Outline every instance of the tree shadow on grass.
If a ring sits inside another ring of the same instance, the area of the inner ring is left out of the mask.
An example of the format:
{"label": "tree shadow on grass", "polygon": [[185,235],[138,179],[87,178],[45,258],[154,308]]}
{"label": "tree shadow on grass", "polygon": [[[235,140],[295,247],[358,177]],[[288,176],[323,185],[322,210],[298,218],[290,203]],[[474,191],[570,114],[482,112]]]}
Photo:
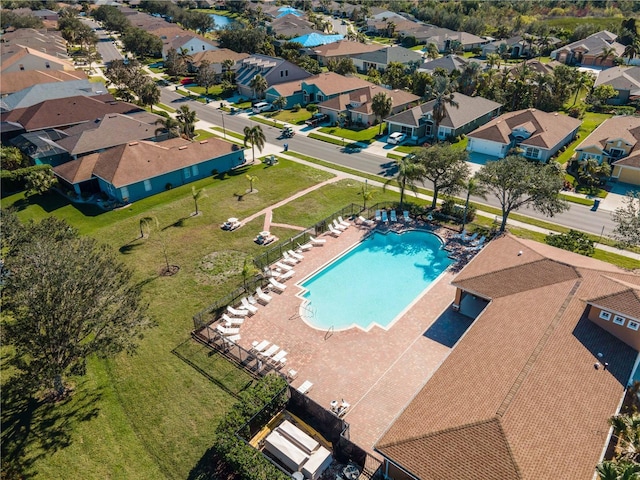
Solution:
{"label": "tree shadow on grass", "polygon": [[237,476],[217,455],[214,447],[210,447],[203,455],[196,465],[191,470],[186,480],[235,480]]}
{"label": "tree shadow on grass", "polygon": [[98,392],[76,392],[60,402],[51,402],[43,400],[37,395],[38,391],[34,380],[26,375],[16,375],[2,385],[1,408],[2,478],[31,478],[37,474],[33,466],[38,460],[70,445],[72,441],[71,434],[74,430],[76,423],[90,420],[98,416],[98,410],[95,406],[102,395]]}

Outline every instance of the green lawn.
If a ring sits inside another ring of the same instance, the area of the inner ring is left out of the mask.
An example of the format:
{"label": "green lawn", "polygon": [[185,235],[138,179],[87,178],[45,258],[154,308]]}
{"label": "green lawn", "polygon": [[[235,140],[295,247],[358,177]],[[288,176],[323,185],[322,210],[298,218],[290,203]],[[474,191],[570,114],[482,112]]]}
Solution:
{"label": "green lawn", "polygon": [[199,95],[205,96],[210,99],[218,100],[222,98],[222,85],[215,85],[208,88],[208,94],[205,94],[205,87],[199,86],[194,86],[184,87],[189,90]]}
{"label": "green lawn", "polygon": [[176,111],[177,110],[173,108],[162,103],[160,103],[156,104],[157,107],[171,113],[175,113]]}
{"label": "green lawn", "polygon": [[541,20],[540,22],[554,28],[558,29],[560,28],[572,31],[578,26],[582,24],[591,24],[596,26],[598,30],[608,30],[615,29],[613,30],[619,29],[622,18],[614,17],[577,17],[565,16],[561,17]]}
{"label": "green lawn", "polygon": [[217,127],[212,127],[211,126],[212,130],[219,132],[228,137],[232,137],[241,140],[241,143],[244,143],[244,135],[228,130],[215,126]]}
{"label": "green lawn", "polygon": [[272,114],[272,118],[274,118],[281,122],[292,124],[301,125],[312,116],[311,112],[310,112],[303,108],[302,108],[295,112],[292,110],[283,110]]}
{"label": "green lawn", "polygon": [[[215,426],[236,398],[227,391],[239,391],[250,381],[243,372],[194,345],[183,345],[193,327],[192,315],[241,283],[242,259],[264,251],[252,241],[257,231],[262,230],[264,217],[260,217],[232,233],[222,231],[218,226],[231,216],[243,218],[294,193],[331,177],[329,173],[281,159],[277,165],[268,167],[260,164],[241,169],[223,178],[208,178],[164,192],[116,211],[101,213],[95,209],[75,207],[57,194],[27,199],[21,193],[2,199],[2,207],[16,205],[21,220],[38,219],[51,215],[66,219],[82,233],[91,235],[120,252],[120,259],[134,270],[134,281],[141,285],[157,327],[147,332],[135,356],[122,355],[108,361],[89,359],[87,376],[73,379],[75,390],[72,399],[57,406],[37,405],[29,418],[10,409],[23,404],[19,392],[13,396],[5,373],[2,398],[3,443],[19,449],[32,479],[121,478],[146,480],[152,478],[187,478],[214,440]],[[158,277],[163,262],[161,248],[154,236],[146,240],[139,239],[139,218],[155,215],[165,229],[170,263],[181,266],[174,277]],[[238,269],[213,276],[206,266],[218,251],[238,258]],[[192,217],[191,185],[206,189],[206,196],[199,201],[200,216]],[[213,383],[172,352],[176,348],[193,363],[204,367],[217,380]],[[258,193],[246,196],[247,172],[258,177]],[[297,232],[283,228],[271,228],[283,240]],[[10,439],[14,427],[23,433]],[[28,421],[29,429],[21,428]]]}
{"label": "green lawn", "polygon": [[332,135],[349,140],[361,142],[372,143],[380,130],[383,134],[386,130],[386,125],[384,122],[381,127],[378,125],[363,129],[358,129],[360,130],[335,127],[322,127],[318,129],[319,132]]}
{"label": "green lawn", "polygon": [[195,136],[194,140],[199,141],[205,140],[207,139],[216,136],[211,132],[206,130],[200,129],[196,129],[195,132],[196,136]]}
{"label": "green lawn", "polygon": [[152,72],[157,74],[161,74],[164,73],[164,68],[162,67],[148,67],[148,69]]}
{"label": "green lawn", "polygon": [[566,150],[558,156],[556,160],[561,164],[565,164],[572,156],[577,146],[599,125],[612,116],[608,114],[586,112],[581,125],[578,131],[578,138],[568,146]]}

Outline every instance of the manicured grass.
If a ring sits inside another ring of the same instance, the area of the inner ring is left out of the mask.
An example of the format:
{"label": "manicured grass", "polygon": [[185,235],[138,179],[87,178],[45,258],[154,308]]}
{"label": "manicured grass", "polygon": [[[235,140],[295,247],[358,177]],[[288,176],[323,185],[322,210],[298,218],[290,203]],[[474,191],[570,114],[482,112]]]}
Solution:
{"label": "manicured grass", "polygon": [[211,127],[212,129],[221,133],[226,134],[227,137],[231,137],[236,138],[240,140],[243,145],[244,141],[244,135],[228,130],[223,129],[222,127],[216,127]]}
{"label": "manicured grass", "polygon": [[196,136],[195,136],[194,140],[199,141],[205,140],[207,139],[216,136],[211,132],[206,130],[200,129],[196,129],[195,132]]}
{"label": "manicured grass", "polygon": [[615,17],[580,17],[565,16],[561,17],[541,20],[542,23],[554,28],[560,28],[572,31],[578,26],[584,24],[591,24],[596,26],[598,30],[611,29],[616,29],[620,27],[621,18]]}
{"label": "manicured grass", "polygon": [[355,141],[361,142],[372,143],[380,130],[383,134],[386,130],[386,124],[383,122],[381,130],[379,125],[373,126],[366,129],[356,130],[337,127],[323,127],[318,130],[320,132]]}
{"label": "manicured grass", "polygon": [[611,117],[611,115],[591,112],[587,112],[578,131],[579,138],[570,144],[564,152],[559,155],[555,160],[562,164],[567,163],[574,153],[576,147],[603,122],[607,119]]}
{"label": "manicured grass", "polygon": [[171,113],[175,113],[176,111],[176,109],[162,103],[160,103],[156,104],[157,107]]}
{"label": "manicured grass", "polygon": [[222,85],[215,85],[208,88],[208,94],[205,93],[205,87],[199,86],[194,86],[184,87],[189,90],[199,95],[201,95],[214,100],[222,98]]}
{"label": "manicured grass", "polygon": [[315,133],[309,133],[307,138],[310,138],[318,140],[337,145],[344,146],[345,142],[341,139],[339,139]]}
{"label": "manicured grass", "polygon": [[281,122],[284,122],[292,124],[301,125],[312,116],[311,112],[310,112],[303,108],[302,108],[295,112],[292,110],[283,110],[275,113],[272,117]]}
{"label": "manicured grass", "polygon": [[247,100],[248,101],[234,103],[233,105],[235,108],[242,109],[248,109],[252,107],[252,105],[251,101]]}
{"label": "manicured grass", "polygon": [[159,74],[163,74],[164,72],[164,68],[162,67],[148,67],[149,70],[154,73]]}
{"label": "manicured grass", "polygon": [[101,83],[105,82],[105,79],[101,76],[97,75],[99,76],[91,76],[88,78],[90,83]]}
{"label": "manicured grass", "polygon": [[579,204],[590,206],[594,204],[594,200],[578,197],[577,197],[570,195],[560,194],[559,196],[566,201],[574,203]]}
{"label": "manicured grass", "polygon": [[403,158],[404,158],[405,155],[401,155],[392,153],[387,153],[386,156],[387,158],[395,160],[399,160]]}
{"label": "manicured grass", "polygon": [[255,115],[250,117],[250,119],[256,122],[266,125],[278,128],[282,128],[284,125],[283,123],[279,123],[274,119],[265,118],[261,116],[260,116]]}

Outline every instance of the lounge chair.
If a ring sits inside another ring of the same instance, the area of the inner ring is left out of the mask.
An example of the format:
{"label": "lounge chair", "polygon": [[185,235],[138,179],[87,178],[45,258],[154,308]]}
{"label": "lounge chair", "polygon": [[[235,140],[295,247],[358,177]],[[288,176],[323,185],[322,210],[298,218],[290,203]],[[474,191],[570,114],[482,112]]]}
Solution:
{"label": "lounge chair", "polygon": [[250,315],[251,315],[255,314],[258,310],[257,306],[252,305],[246,297],[241,298],[241,303],[242,307],[248,311]]}
{"label": "lounge chair", "polygon": [[472,246],[479,246],[483,245],[486,239],[486,235],[485,237],[484,235],[480,237],[480,239],[472,243]]}
{"label": "lounge chair", "polygon": [[273,345],[260,354],[262,355],[261,356],[267,359],[268,359],[276,354],[276,352],[281,348],[277,345],[273,344]]}
{"label": "lounge chair", "polygon": [[375,220],[379,222],[380,220],[381,222],[381,212],[380,210],[376,210],[375,213]]}
{"label": "lounge chair", "polygon": [[382,220],[384,223],[388,223],[388,215],[386,210],[382,210],[381,214],[382,218]]}
{"label": "lounge chair", "polygon": [[259,286],[256,290],[256,294],[260,303],[267,304],[272,300],[271,296],[263,292],[261,288]]}
{"label": "lounge chair", "polygon": [[297,388],[297,391],[301,393],[302,394],[307,394],[311,389],[313,385],[313,383],[308,380],[307,380]]}
{"label": "lounge chair", "polygon": [[390,218],[391,222],[397,223],[397,215],[395,210],[393,208],[390,212]]}
{"label": "lounge chair", "polygon": [[410,222],[411,220],[410,216],[409,215],[409,211],[405,211],[407,210],[403,211],[403,215],[405,223],[406,222]]}
{"label": "lounge chair", "polygon": [[222,314],[221,319],[225,322],[226,326],[237,326],[243,324],[244,320],[245,319],[241,318],[230,317],[226,314]]}
{"label": "lounge chair", "polygon": [[370,225],[374,223],[373,221],[364,217],[360,215],[359,217],[358,215],[358,220],[359,220],[361,224]]}
{"label": "lounge chair", "polygon": [[276,262],[274,265],[275,267],[280,269],[283,271],[289,271],[293,269],[293,267],[289,265],[287,265],[281,262]]}
{"label": "lounge chair", "polygon": [[335,229],[330,223],[328,226],[329,232],[333,235],[337,237],[338,236],[342,233],[342,231]]}
{"label": "lounge chair", "polygon": [[467,233],[466,229],[463,229],[459,234],[455,234],[451,237],[454,239],[459,239],[463,240],[467,237]]}
{"label": "lounge chair", "polygon": [[274,290],[278,292],[282,292],[286,289],[286,285],[283,284],[272,278],[270,278],[269,281],[271,286]]}
{"label": "lounge chair", "polygon": [[313,244],[311,243],[307,243],[305,244],[301,244],[303,245],[298,244],[300,250],[304,252],[312,248],[313,246]]}
{"label": "lounge chair", "polygon": [[225,327],[219,324],[216,328],[217,331],[223,335],[228,336],[232,335],[236,335],[240,332],[240,328],[235,328]]}
{"label": "lounge chair", "polygon": [[264,340],[260,342],[256,341],[253,342],[252,345],[251,351],[260,354],[265,351],[270,344],[272,343],[266,340]]}
{"label": "lounge chair", "polygon": [[234,334],[236,335],[232,335],[224,337],[223,340],[226,343],[230,343],[234,344],[238,342],[241,338],[241,335],[239,334]]}
{"label": "lounge chair", "polygon": [[290,256],[299,261],[303,260],[304,258],[304,256],[292,250],[288,250],[287,252]]}
{"label": "lounge chair", "polygon": [[341,224],[340,225],[339,221],[336,219],[333,220],[333,225],[337,230],[342,231],[346,230],[348,227]]}
{"label": "lounge chair", "polygon": [[347,221],[346,221],[341,217],[343,216],[339,216],[338,218],[338,222],[342,225],[347,228],[352,225]]}
{"label": "lounge chair", "polygon": [[286,254],[286,252],[283,252],[283,255],[286,255],[281,261],[281,263],[284,263],[291,266],[296,265],[299,261],[291,257]]}
{"label": "lounge chair", "polygon": [[278,281],[285,281],[292,277],[295,273],[295,271],[294,270],[290,270],[279,277]]}
{"label": "lounge chair", "polygon": [[286,358],[287,352],[288,351],[282,350],[281,350],[270,359],[270,360],[274,365],[277,364]]}
{"label": "lounge chair", "polygon": [[478,232],[474,232],[472,235],[466,238],[463,238],[463,242],[464,241],[468,243],[473,242],[478,236]]}
{"label": "lounge chair", "polygon": [[231,306],[227,306],[227,311],[231,314],[237,317],[244,317],[248,315],[249,311],[245,309],[236,309]]}
{"label": "lounge chair", "polygon": [[315,238],[312,236],[310,236],[310,241],[313,246],[321,246],[325,244],[326,243],[326,239],[319,239]]}

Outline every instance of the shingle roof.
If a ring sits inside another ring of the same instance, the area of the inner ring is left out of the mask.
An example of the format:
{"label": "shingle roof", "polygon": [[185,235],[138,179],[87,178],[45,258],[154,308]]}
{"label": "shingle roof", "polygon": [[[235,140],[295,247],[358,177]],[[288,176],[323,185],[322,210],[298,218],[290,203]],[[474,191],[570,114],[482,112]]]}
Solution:
{"label": "shingle roof", "polygon": [[632,116],[618,116],[607,119],[603,122],[576,147],[576,151],[580,151],[593,146],[600,149],[604,149],[608,141],[620,139],[632,146],[631,152],[636,151],[636,145],[640,151],[639,140],[640,142],[640,118]]}
{"label": "shingle roof", "polygon": [[4,110],[12,110],[18,108],[25,108],[46,100],[82,95],[86,96],[105,95],[108,91],[104,83],[89,82],[88,80],[73,80],[65,82],[53,82],[33,85],[27,88],[4,97],[0,99],[0,107]]}
{"label": "shingle roof", "polygon": [[589,303],[620,313],[640,321],[640,288],[630,288],[621,292],[607,295],[593,299],[588,300]]}
{"label": "shingle roof", "polygon": [[516,128],[531,122],[534,130],[530,137],[523,141],[520,145],[540,147],[547,149],[552,148],[573,131],[577,129],[581,124],[580,120],[564,115],[556,113],[549,113],[534,109],[529,109],[506,113],[468,134],[468,137],[483,139],[506,144],[511,143],[510,134]]}
{"label": "shingle roof", "polygon": [[75,71],[74,65],[69,61],[43,52],[35,49],[18,45],[11,45],[2,48],[0,60],[0,72],[3,72],[11,66],[27,56],[34,56],[39,58],[52,64],[56,64],[60,66],[60,70],[69,71]]}
{"label": "shingle roof", "polygon": [[345,56],[355,55],[378,50],[385,47],[380,45],[366,44],[354,41],[345,40],[320,46],[314,49],[315,54],[322,57]]}
{"label": "shingle roof", "polygon": [[449,73],[455,70],[462,70],[469,62],[465,59],[461,57],[454,55],[448,55],[432,60],[426,62],[419,66],[419,70],[433,71],[437,68],[443,68]]}
{"label": "shingle roof", "polygon": [[625,48],[624,46],[614,40],[618,37],[614,34],[605,30],[603,31],[597,32],[587,37],[564,46],[550,53],[553,55],[560,50],[583,50],[587,56],[597,56],[606,48],[612,47],[616,50],[618,57],[622,54]]}
{"label": "shingle roof", "polygon": [[[494,296],[444,362],[380,439],[374,448],[422,480],[458,479],[483,480],[490,478],[534,480],[547,479],[580,480],[591,478],[602,453],[609,429],[608,419],[617,409],[633,367],[637,352],[586,318],[586,299],[613,296],[629,291],[629,284],[640,289],[640,275],[629,273],[600,261],[506,234],[489,243],[462,271],[452,284],[462,289],[472,284],[485,299]],[[594,369],[600,352],[609,364],[608,370]],[[497,450],[500,454],[475,456],[473,449]],[[494,468],[502,477],[491,476]],[[438,439],[420,444],[420,439]],[[467,442],[475,438],[474,446]]]}
{"label": "shingle roof", "polygon": [[215,50],[209,50],[196,53],[192,55],[192,63],[198,67],[203,60],[206,60],[212,64],[221,63],[228,59],[232,60],[236,62],[248,57],[250,55],[246,53],[238,53],[232,50],[224,48],[220,48]]}
{"label": "shingle roof", "polygon": [[78,70],[74,71],[51,70],[51,71],[26,70],[6,73],[2,73],[2,78],[0,84],[0,95],[4,95],[16,92],[37,84],[56,82],[62,82],[83,79],[87,79],[87,75],[83,72]]}
{"label": "shingle roof", "polygon": [[382,48],[378,50],[370,52],[366,52],[359,54],[353,55],[353,57],[366,62],[371,62],[386,65],[391,62],[397,62],[405,64],[412,62],[419,62],[423,59],[421,54],[412,50],[399,46],[394,46],[392,47]]}
{"label": "shingle roof", "polygon": [[610,85],[617,90],[628,90],[630,95],[640,95],[640,67],[613,67],[599,72],[598,76],[593,86]]}
{"label": "shingle roof", "polygon": [[[397,107],[406,105],[412,102],[418,101],[420,97],[400,89],[391,90],[375,85],[370,85],[365,87],[346,93],[320,103],[319,106],[338,111],[351,110],[349,111],[358,112],[368,115],[372,115],[373,111],[371,107],[371,103],[372,99],[377,93],[382,92],[389,96],[392,101],[392,109]],[[361,104],[358,106],[353,106],[355,103]]]}

